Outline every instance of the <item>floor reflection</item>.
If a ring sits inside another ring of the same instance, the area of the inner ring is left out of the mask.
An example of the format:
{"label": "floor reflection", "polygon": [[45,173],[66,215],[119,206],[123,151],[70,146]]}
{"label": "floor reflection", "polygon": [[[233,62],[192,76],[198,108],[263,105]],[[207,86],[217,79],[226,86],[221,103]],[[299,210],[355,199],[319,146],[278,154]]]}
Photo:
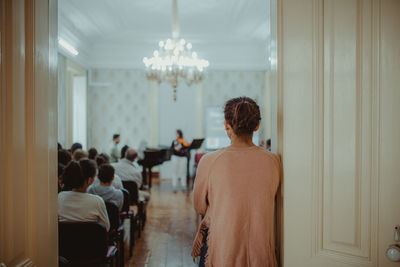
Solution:
{"label": "floor reflection", "polygon": [[[136,239],[136,243],[133,252],[133,257],[125,261],[127,266],[168,266],[174,267],[185,266],[196,266],[193,261],[190,255],[192,243],[199,223],[199,217],[194,213],[192,202],[192,196],[182,192],[172,193],[172,185],[170,180],[160,180],[156,179],[151,190],[151,200],[147,208],[148,218],[145,228],[140,239]],[[127,250],[125,255],[128,255]]]}

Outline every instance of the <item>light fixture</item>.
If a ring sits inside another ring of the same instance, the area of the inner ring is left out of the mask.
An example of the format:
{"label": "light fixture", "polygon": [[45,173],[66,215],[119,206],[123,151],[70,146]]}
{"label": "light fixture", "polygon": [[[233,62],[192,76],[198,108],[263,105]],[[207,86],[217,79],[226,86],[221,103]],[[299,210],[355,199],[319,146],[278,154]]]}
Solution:
{"label": "light fixture", "polygon": [[202,59],[200,59],[195,51],[192,51],[192,44],[183,39],[179,38],[180,29],[179,25],[177,7],[177,0],[173,0],[172,11],[172,39],[168,39],[165,41],[159,41],[158,45],[160,49],[153,51],[153,57],[150,58],[144,57],[143,62],[146,67],[146,75],[149,80],[157,81],[159,83],[166,81],[170,83],[174,89],[174,99],[176,102],[176,90],[179,78],[184,79],[189,86],[202,80],[204,69],[209,66],[209,61]]}
{"label": "light fixture", "polygon": [[64,40],[60,38],[58,40],[59,45],[63,47],[65,49],[70,53],[74,55],[75,56],[79,54],[79,52],[72,46]]}

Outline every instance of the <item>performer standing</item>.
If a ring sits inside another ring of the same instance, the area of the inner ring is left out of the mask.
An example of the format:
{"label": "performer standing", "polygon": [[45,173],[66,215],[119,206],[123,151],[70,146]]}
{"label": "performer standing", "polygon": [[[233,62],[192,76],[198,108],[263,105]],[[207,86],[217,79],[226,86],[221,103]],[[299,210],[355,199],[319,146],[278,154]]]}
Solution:
{"label": "performer standing", "polygon": [[113,137],[113,142],[110,149],[111,162],[118,162],[120,154],[120,152],[118,146],[118,145],[120,141],[120,134],[114,134]]}
{"label": "performer standing", "polygon": [[187,187],[187,181],[186,177],[187,173],[187,148],[191,145],[185,141],[183,137],[183,132],[179,128],[176,132],[176,140],[172,141],[171,149],[173,152],[171,159],[173,169],[172,180],[173,190],[175,194],[177,191],[177,187],[178,179],[180,179],[181,186],[183,191],[185,191]]}

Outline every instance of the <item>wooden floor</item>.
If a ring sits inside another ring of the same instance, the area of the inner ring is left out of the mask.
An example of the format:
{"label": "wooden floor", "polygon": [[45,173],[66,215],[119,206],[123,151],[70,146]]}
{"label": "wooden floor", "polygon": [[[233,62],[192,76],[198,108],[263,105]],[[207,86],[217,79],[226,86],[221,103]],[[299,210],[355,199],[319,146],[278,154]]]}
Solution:
{"label": "wooden floor", "polygon": [[[172,185],[170,180],[162,180],[154,179],[151,191],[151,199],[147,208],[147,220],[145,228],[140,239],[136,239],[136,243],[133,252],[133,257],[129,259],[127,249],[125,253],[126,257],[125,266],[150,266],[159,267],[169,266],[177,267],[181,266],[187,267],[196,266],[190,256],[192,243],[198,226],[200,222],[200,218],[194,213],[192,202],[192,196],[182,192],[172,193]],[[126,237],[129,238],[127,233],[127,230]],[[124,228],[127,229],[128,225]]]}

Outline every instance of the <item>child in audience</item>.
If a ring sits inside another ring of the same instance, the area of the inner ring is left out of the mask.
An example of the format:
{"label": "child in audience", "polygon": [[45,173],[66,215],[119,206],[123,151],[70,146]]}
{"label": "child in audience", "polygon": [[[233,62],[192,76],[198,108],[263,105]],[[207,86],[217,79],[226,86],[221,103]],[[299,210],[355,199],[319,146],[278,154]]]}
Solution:
{"label": "child in audience", "polygon": [[93,185],[89,187],[87,192],[102,197],[105,202],[110,202],[116,205],[119,209],[121,211],[123,204],[123,194],[121,190],[115,188],[111,185],[114,179],[114,175],[115,171],[111,165],[107,164],[103,164],[99,167],[98,178],[101,182]]}
{"label": "child in audience", "polygon": [[83,159],[80,162],[72,161],[67,165],[62,175],[64,181],[68,187],[71,187],[71,191],[63,191],[58,194],[58,213],[59,221],[80,222],[100,222],[104,224],[108,232],[110,225],[109,220],[104,202],[102,198],[98,196],[86,193],[88,186],[93,182],[96,171],[96,166],[93,160]]}
{"label": "child in audience", "polygon": [[[101,165],[105,164],[109,164],[110,162],[109,158],[107,154],[102,153],[96,157],[96,162],[99,169]],[[111,184],[115,189],[120,189],[124,188],[122,182],[121,178],[118,175],[114,174],[114,178]],[[97,176],[95,179],[93,183],[89,188],[92,186],[100,184],[100,181]]]}

